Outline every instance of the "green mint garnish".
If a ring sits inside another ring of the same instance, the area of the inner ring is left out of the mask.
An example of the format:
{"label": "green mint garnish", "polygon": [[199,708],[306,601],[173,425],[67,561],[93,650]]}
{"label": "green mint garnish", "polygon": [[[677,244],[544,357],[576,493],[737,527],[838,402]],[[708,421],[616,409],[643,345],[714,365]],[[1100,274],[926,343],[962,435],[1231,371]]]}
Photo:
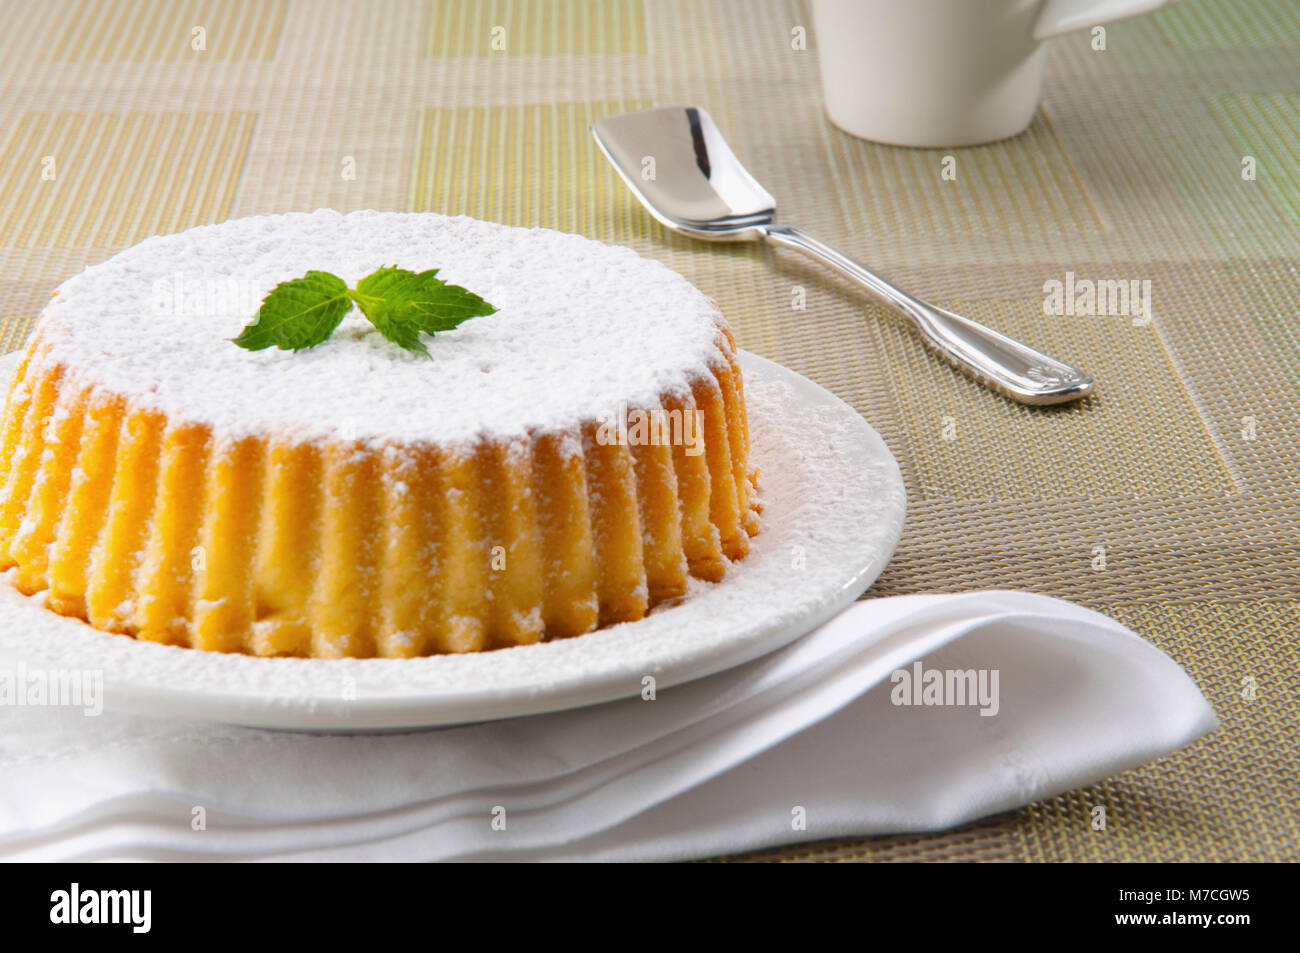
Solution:
{"label": "green mint garnish", "polygon": [[304,277],[280,283],[264,298],[255,322],[245,327],[233,343],[250,350],[260,350],[272,346],[294,351],[320,344],[331,335],[351,307],[350,291],[343,280],[329,273],[309,270]]}
{"label": "green mint garnish", "polygon": [[429,354],[419,335],[421,331],[430,335],[454,328],[469,318],[493,314],[497,309],[465,288],[447,283],[436,277],[437,269],[418,273],[395,267],[381,268],[358,283],[352,297],[369,320],[386,338],[409,350]]}
{"label": "green mint garnish", "polygon": [[350,289],[343,280],[327,272],[310,271],[302,278],[280,283],[264,299],[254,322],[245,327],[233,343],[253,351],[273,346],[295,351],[316,346],[329,338],[354,303],[385,338],[411,352],[431,357],[419,334],[450,330],[472,317],[493,314],[497,309],[468,290],[437,278],[437,269],[418,273],[395,267],[382,267],[357,283],[356,289]]}

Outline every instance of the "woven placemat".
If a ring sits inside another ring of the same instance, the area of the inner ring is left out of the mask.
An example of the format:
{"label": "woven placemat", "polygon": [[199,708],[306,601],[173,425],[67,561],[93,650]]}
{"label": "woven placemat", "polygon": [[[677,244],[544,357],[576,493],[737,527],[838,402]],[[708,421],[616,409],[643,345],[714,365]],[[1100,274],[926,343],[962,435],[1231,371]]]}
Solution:
{"label": "woven placemat", "polygon": [[[901,463],[910,498],[909,522],[897,556],[873,591],[884,594],[1006,586],[1055,594],[1114,615],[1182,663],[1217,709],[1224,727],[1190,749],[1092,787],[946,833],[805,844],[753,856],[789,860],[1293,860],[1300,852],[1297,791],[1300,679],[1300,334],[1295,305],[1300,293],[1300,8],[1288,0],[1185,0],[1151,16],[1111,26],[1102,52],[1085,31],[1053,41],[1043,105],[1028,132],[1005,143],[947,152],[873,146],[832,128],[820,110],[815,39],[803,4],[773,0],[520,0],[403,2],[16,0],[0,5],[0,351],[19,347],[51,290],[68,276],[149,235],[244,215],[323,207],[438,211],[568,230],[628,244],[682,272],[721,303],[742,345],[818,380],[861,411],[884,436]],[[1032,410],[997,398],[938,364],[901,323],[820,269],[763,246],[710,246],[667,235],[634,204],[590,143],[585,126],[602,113],[669,102],[704,105],[786,214],[914,291],[1086,367],[1100,378],[1099,396],[1064,410]],[[1071,276],[1149,287],[1151,314],[1045,315],[1044,283]],[[940,177],[943,155],[956,157],[956,180]],[[1106,829],[1092,829],[1095,806],[1106,806]]]}

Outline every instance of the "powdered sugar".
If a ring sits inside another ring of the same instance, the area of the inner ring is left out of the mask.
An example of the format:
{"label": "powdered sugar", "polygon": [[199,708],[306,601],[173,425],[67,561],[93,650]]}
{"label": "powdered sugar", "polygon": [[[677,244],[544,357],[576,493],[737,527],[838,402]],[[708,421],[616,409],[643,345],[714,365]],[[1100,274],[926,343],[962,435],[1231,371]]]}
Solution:
{"label": "powdered sugar", "polygon": [[177,648],[98,632],[81,622],[43,609],[40,597],[23,597],[0,575],[0,666],[17,660],[46,669],[94,669],[104,673],[106,707],[267,726],[329,729],[415,726],[508,716],[596,702],[640,693],[644,675],[654,675],[661,687],[717,671],[783,645],[848,604],[883,570],[900,536],[905,496],[897,465],[879,437],[853,409],[789,371],[742,352],[752,441],[751,462],[762,469],[763,527],[745,560],[733,565],[718,585],[694,581],[687,596],[640,619],[574,638],[484,653],[411,659],[271,659]]}
{"label": "powdered sugar", "polygon": [[[607,418],[621,406],[653,406],[663,393],[682,392],[716,356],[718,310],[710,300],[669,268],[624,249],[545,229],[517,229],[467,218],[432,214],[320,211],[241,219],[147,240],[65,282],[42,315],[41,339],[74,376],[184,421],[211,425],[219,434],[450,443],[486,436],[503,438],[540,430],[567,430],[584,421]],[[308,351],[247,351],[231,343],[274,285],[314,269],[332,272],[352,285],[382,265],[439,270],[439,277],[472,290],[500,309],[427,341],[433,358],[427,361],[388,342],[358,313],[352,312],[329,340]]]}

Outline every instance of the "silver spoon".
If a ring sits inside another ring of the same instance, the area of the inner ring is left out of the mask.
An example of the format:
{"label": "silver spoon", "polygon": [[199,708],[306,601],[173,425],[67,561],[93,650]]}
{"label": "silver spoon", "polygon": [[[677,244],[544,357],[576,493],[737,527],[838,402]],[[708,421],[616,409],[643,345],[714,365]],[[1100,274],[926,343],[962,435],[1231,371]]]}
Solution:
{"label": "silver spoon", "polygon": [[793,226],[774,223],[776,202],[737,160],[706,111],[692,107],[665,107],[600,118],[590,127],[597,144],[650,214],[666,227],[697,238],[719,241],[767,241],[799,250],[832,267],[911,320],[926,342],[948,361],[988,387],[1024,404],[1043,405],[1075,400],[1094,392],[1094,382],[1088,374],[968,319],[926,303],[898,289],[839,252]]}

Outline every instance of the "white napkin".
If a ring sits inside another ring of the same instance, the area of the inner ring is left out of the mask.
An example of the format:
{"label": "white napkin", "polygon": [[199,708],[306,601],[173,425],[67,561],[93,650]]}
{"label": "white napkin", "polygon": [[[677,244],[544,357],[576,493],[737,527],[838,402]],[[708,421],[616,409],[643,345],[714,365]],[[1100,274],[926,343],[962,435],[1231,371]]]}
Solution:
{"label": "white napkin", "polygon": [[[992,591],[952,595],[922,595],[864,600],[783,650],[725,673],[659,692],[655,700],[631,699],[573,711],[415,733],[370,735],[296,734],[65,709],[0,708],[0,859],[171,859],[434,860],[467,859],[672,860],[843,836],[942,829],[1097,781],[1180,748],[1217,727],[1215,716],[1198,689],[1174,661],[1113,620],[1066,602],[1028,593]],[[981,670],[998,673],[996,705],[914,705],[894,704],[919,661],[922,671]]]}

